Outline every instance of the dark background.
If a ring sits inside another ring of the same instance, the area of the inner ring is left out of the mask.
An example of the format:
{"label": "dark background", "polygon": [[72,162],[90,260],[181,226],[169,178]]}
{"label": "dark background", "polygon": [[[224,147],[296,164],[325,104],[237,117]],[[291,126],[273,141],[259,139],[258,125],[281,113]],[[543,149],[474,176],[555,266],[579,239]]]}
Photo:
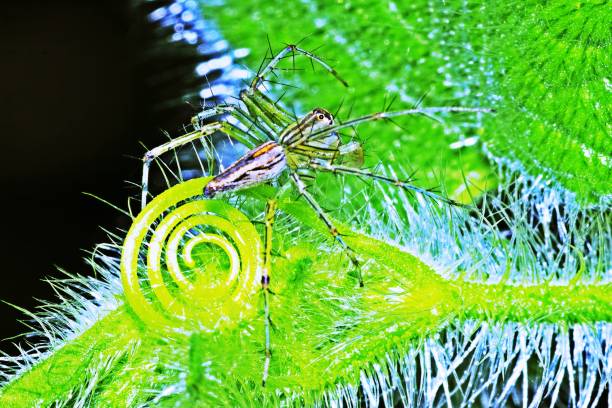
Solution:
{"label": "dark background", "polygon": [[[163,34],[147,23],[146,13],[159,4],[140,5],[126,1],[74,1],[11,2],[3,4],[0,28],[0,175],[2,194],[2,275],[0,289],[0,339],[11,337],[28,330],[17,320],[28,318],[6,302],[31,310],[39,303],[35,298],[53,300],[55,295],[49,285],[41,280],[45,277],[62,277],[57,267],[76,274],[91,275],[92,271],[83,259],[96,243],[108,241],[102,228],[127,228],[129,219],[105,203],[83,194],[88,191],[125,209],[127,205],[127,197],[138,197],[138,190],[125,181],[139,181],[142,164],[138,159],[145,151],[140,142],[152,147],[165,141],[160,129],[173,131],[189,120],[193,107],[186,104],[171,110],[160,110],[157,103],[172,94],[180,95],[180,81],[161,83],[156,76],[167,67],[185,62],[163,55]],[[15,340],[0,340],[0,350],[15,354]]]}

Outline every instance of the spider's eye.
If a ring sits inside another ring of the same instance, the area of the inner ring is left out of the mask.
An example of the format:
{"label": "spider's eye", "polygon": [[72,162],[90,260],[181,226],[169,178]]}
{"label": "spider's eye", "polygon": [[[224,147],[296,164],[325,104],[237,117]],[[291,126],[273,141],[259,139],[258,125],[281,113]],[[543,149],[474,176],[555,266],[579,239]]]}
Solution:
{"label": "spider's eye", "polygon": [[317,117],[317,119],[321,121],[325,119],[325,116],[323,114],[319,114]]}

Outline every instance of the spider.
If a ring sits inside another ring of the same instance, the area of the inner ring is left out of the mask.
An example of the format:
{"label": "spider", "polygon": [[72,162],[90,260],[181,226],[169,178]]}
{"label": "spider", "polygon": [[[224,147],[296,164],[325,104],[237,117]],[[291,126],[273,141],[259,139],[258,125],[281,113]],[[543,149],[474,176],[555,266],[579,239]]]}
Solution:
{"label": "spider", "polygon": [[[235,191],[274,181],[293,185],[327,227],[331,235],[341,247],[355,269],[359,286],[364,285],[359,261],[354,251],[346,244],[333,222],[311,194],[304,180],[306,171],[317,171],[351,175],[375,180],[452,205],[460,205],[454,201],[411,184],[412,179],[401,180],[342,163],[342,158],[360,152],[361,146],[355,141],[343,143],[339,131],[348,128],[353,128],[363,123],[416,114],[428,116],[440,112],[492,112],[486,108],[446,107],[430,107],[378,112],[338,123],[327,109],[316,107],[301,118],[295,118],[262,90],[265,79],[285,57],[302,55],[321,66],[345,86],[349,86],[331,66],[314,54],[295,45],[288,45],[270,59],[269,63],[259,71],[248,87],[240,92],[238,102],[221,104],[200,113],[192,120],[195,130],[148,151],[143,157],[142,192],[141,203],[143,209],[147,203],[149,170],[152,162],[162,154],[220,131],[252,149],[218,174],[207,184],[203,192],[204,198],[211,198],[219,194]],[[273,224],[276,212],[276,200],[269,199],[265,209],[264,264],[261,277],[264,305],[265,359],[261,384],[266,385],[271,358],[269,297],[270,293],[270,268]],[[200,121],[223,115],[228,119],[200,125]]]}

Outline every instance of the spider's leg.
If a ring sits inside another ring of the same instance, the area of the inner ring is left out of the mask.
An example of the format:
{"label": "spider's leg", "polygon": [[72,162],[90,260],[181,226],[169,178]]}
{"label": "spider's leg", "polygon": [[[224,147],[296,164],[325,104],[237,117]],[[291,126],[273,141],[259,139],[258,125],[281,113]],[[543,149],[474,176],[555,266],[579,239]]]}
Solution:
{"label": "spider's leg", "polygon": [[258,91],[250,95],[247,91],[242,91],[240,94],[240,98],[246,107],[251,117],[255,119],[255,122],[261,126],[265,126],[267,130],[267,133],[276,134],[280,133],[280,132],[285,125],[277,118],[275,114],[281,112],[277,107],[271,108],[266,107],[261,103],[262,101],[259,96],[263,94]]}
{"label": "spider's leg", "polygon": [[148,195],[148,182],[150,166],[151,164],[156,158],[169,151],[185,145],[198,139],[212,134],[223,128],[222,123],[218,122],[214,122],[204,126],[200,129],[186,134],[154,148],[145,153],[143,159],[142,185],[141,200],[141,208],[145,208]]}
{"label": "spider's leg", "polygon": [[346,166],[332,164],[324,162],[316,163],[312,162],[308,165],[316,170],[353,175],[364,178],[368,178],[396,186],[411,193],[417,193],[435,201],[444,203],[455,206],[464,207],[470,207],[463,204],[435,193],[430,190],[420,188],[410,183],[410,179],[406,180],[402,180],[385,176],[362,169]]}
{"label": "spider's leg", "polygon": [[[268,129],[262,127],[253,119],[251,115],[243,110],[239,105],[227,104],[222,104],[209,109],[204,110],[195,115],[191,119],[191,123],[195,129],[200,129],[202,122],[219,115],[228,114],[237,120],[229,123],[232,125],[242,121],[257,128],[258,130],[266,135],[271,140],[273,133]],[[263,142],[260,139],[259,142]]]}
{"label": "spider's leg", "polygon": [[255,117],[259,117],[267,125],[276,132],[278,132],[293,122],[294,120],[290,113],[280,106],[277,101],[274,101],[262,92],[256,90],[255,92],[243,91],[240,94],[240,98],[247,108],[250,114]]}
{"label": "spider's leg", "polygon": [[305,184],[298,174],[292,171],[291,176],[292,180],[295,184],[299,192],[313,209],[328,228],[330,233],[334,238],[342,247],[344,251],[357,271],[359,283],[359,286],[363,287],[364,286],[360,263],[357,259],[355,253],[346,243],[342,238],[330,218],[326,215],[324,211],[311,194],[307,190]]}
{"label": "spider's leg", "polygon": [[241,92],[240,98],[245,105],[252,116],[262,121],[273,132],[277,134],[296,120],[291,114],[259,89],[264,83],[267,74],[274,73],[275,68],[281,60],[291,53],[292,57],[296,53],[303,55],[322,66],[327,71],[346,86],[349,86],[330,65],[314,54],[310,52],[300,48],[296,45],[289,45],[284,48],[275,56],[270,61],[265,67],[259,69],[249,88]]}
{"label": "spider's leg", "polygon": [[235,140],[241,143],[245,146],[250,149],[265,142],[269,140],[273,140],[268,133],[264,133],[266,138],[263,138],[255,133],[251,131],[253,129],[247,129],[238,125],[244,125],[239,120],[233,123],[228,120],[227,122],[223,122],[222,125],[221,131],[231,137]]}
{"label": "spider's leg", "polygon": [[304,55],[312,61],[316,62],[343,84],[344,86],[348,87],[348,83],[340,77],[336,70],[313,53],[302,49],[295,45],[290,44],[284,48],[262,69],[258,73],[251,83],[250,90],[252,92],[256,91],[265,79],[265,76],[273,70],[284,57],[291,53],[296,53]]}
{"label": "spider's leg", "polygon": [[389,119],[395,117],[413,115],[421,115],[438,120],[433,115],[437,113],[491,113],[495,110],[488,108],[473,108],[452,106],[450,107],[439,107],[417,108],[408,109],[390,112],[379,112],[370,114],[343,122],[320,130],[297,140],[293,141],[288,147],[293,147],[303,143],[306,138],[314,138],[328,133],[337,132],[342,129],[353,127],[368,122]]}
{"label": "spider's leg", "polygon": [[201,128],[201,122],[216,116],[236,111],[237,107],[233,105],[227,104],[218,105],[208,109],[205,109],[192,117],[191,120],[192,125],[196,130]]}
{"label": "spider's leg", "polygon": [[[249,113],[245,112],[240,106],[228,104],[226,105],[219,105],[203,111],[192,117],[191,122],[195,129],[199,129],[201,125],[199,124],[203,121],[222,114],[229,114],[239,122],[243,121],[256,128],[261,132],[265,134],[269,140],[272,140],[272,134],[269,129],[264,128],[255,121]],[[231,125],[235,125],[235,122],[230,122]],[[259,142],[263,142],[260,139]]]}
{"label": "spider's leg", "polygon": [[270,292],[269,285],[270,281],[272,241],[272,232],[276,209],[277,204],[275,200],[268,200],[266,208],[265,218],[264,247],[264,263],[261,280],[262,289],[264,300],[264,315],[265,345],[265,359],[262,380],[262,385],[265,386],[269,371],[271,357],[270,334],[270,321],[269,298]]}

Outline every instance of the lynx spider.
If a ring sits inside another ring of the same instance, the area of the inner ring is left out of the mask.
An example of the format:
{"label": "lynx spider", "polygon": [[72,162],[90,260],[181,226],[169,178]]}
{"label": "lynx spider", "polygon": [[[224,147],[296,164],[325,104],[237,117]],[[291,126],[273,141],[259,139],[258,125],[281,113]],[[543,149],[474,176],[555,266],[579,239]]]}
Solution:
{"label": "lynx spider", "polygon": [[[345,86],[349,86],[331,66],[314,54],[295,45],[287,45],[278,53],[270,58],[269,63],[259,71],[248,87],[240,92],[238,102],[221,104],[200,113],[192,120],[195,130],[146,152],[143,159],[142,188],[141,205],[145,207],[149,193],[148,180],[151,163],[162,154],[220,131],[252,149],[212,179],[203,190],[204,197],[210,198],[218,194],[243,189],[272,181],[288,173],[289,181],[312,208],[327,227],[329,232],[340,245],[357,271],[359,286],[364,284],[359,261],[355,253],[347,244],[332,221],[308,190],[303,174],[304,170],[318,171],[352,175],[394,185],[399,188],[448,204],[457,205],[454,201],[411,184],[412,179],[400,180],[353,166],[338,164],[342,157],[358,152],[362,147],[356,142],[342,143],[339,133],[342,129],[353,128],[363,123],[410,115],[430,115],[442,112],[492,112],[486,108],[446,107],[418,107],[396,111],[383,111],[336,123],[332,114],[324,108],[316,107],[301,118],[297,119],[262,91],[267,75],[271,74],[283,59],[290,56],[302,55],[321,66]],[[269,308],[272,229],[276,212],[276,200],[270,199],[266,206],[265,219],[264,264],[261,280],[261,285],[264,299],[265,359],[262,380],[264,387],[268,376],[271,357],[270,336],[270,312]],[[217,116],[231,116],[233,120],[217,121],[199,126],[200,122]]]}

